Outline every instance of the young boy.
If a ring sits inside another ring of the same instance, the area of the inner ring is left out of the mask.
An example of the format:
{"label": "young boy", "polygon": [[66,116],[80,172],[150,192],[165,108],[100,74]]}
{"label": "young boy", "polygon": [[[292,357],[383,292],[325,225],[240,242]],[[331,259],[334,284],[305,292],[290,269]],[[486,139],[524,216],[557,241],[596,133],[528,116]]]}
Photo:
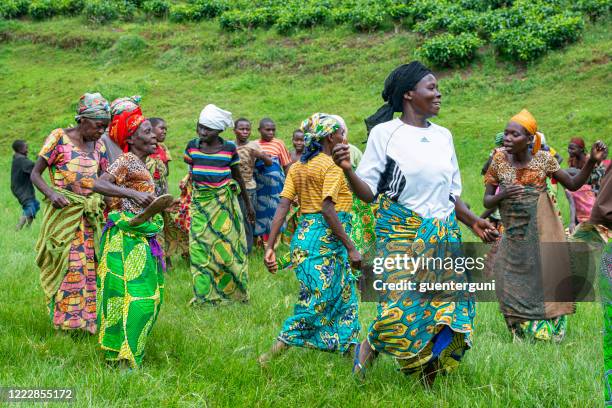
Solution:
{"label": "young boy", "polygon": [[254,236],[261,237],[263,242],[267,242],[269,232],[273,217],[280,200],[279,195],[283,188],[284,184],[285,176],[291,164],[291,159],[290,154],[282,140],[275,137],[276,129],[275,123],[269,118],[265,118],[260,121],[258,129],[261,137],[257,142],[263,151],[270,156],[273,162],[272,165],[266,165],[262,162],[257,161],[255,175],[257,187],[257,200],[255,205],[256,217],[256,221],[254,231]]}
{"label": "young boy", "polygon": [[35,163],[28,158],[28,144],[23,140],[15,140],[12,145],[14,152],[11,174],[11,188],[12,192],[19,202],[23,209],[23,212],[16,227],[16,231],[22,229],[24,225],[30,226],[40,207],[39,203],[36,199],[33,185],[30,179],[31,172]]}
{"label": "young boy", "polygon": [[292,140],[294,151],[291,152],[291,159],[292,163],[300,161],[303,152],[304,146],[304,133],[300,129],[296,129],[293,133]]}
{"label": "young boy", "polygon": [[[251,124],[249,120],[245,118],[239,118],[234,125],[234,131],[236,138],[237,151],[240,158],[239,168],[251,203],[255,205],[257,198],[257,185],[253,177],[253,173],[255,168],[255,163],[257,159],[261,159],[266,166],[272,165],[272,159],[263,151],[258,143],[254,141],[249,142],[249,138],[251,134]],[[245,232],[247,237],[247,252],[250,253],[253,245],[253,224],[247,220],[246,206],[243,199],[239,196],[239,202],[243,215],[245,228]]]}

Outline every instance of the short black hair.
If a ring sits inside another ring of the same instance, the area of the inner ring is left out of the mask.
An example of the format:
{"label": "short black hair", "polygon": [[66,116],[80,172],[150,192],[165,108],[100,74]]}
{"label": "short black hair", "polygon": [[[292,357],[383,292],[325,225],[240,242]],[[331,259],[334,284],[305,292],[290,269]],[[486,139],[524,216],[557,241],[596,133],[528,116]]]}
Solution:
{"label": "short black hair", "polygon": [[267,117],[261,119],[259,123],[259,128],[261,128],[266,124],[275,124],[275,123],[271,118]]}
{"label": "short black hair", "polygon": [[12,150],[13,148],[14,152],[21,153],[22,150],[27,146],[27,142],[25,140],[17,139],[19,140],[15,140],[12,145]]}
{"label": "short black hair", "polygon": [[296,133],[302,133],[302,134],[306,133],[302,130],[298,128],[299,129],[295,129],[293,132],[292,137],[295,137]]}
{"label": "short black hair", "polygon": [[241,122],[245,122],[251,125],[251,123],[247,118],[241,117],[234,121],[234,127],[238,127],[238,124]]}
{"label": "short black hair", "polygon": [[159,125],[159,124],[163,122],[165,123],[165,120],[162,118],[156,117],[152,117],[154,118],[148,118],[153,128],[154,127],[155,127]]}

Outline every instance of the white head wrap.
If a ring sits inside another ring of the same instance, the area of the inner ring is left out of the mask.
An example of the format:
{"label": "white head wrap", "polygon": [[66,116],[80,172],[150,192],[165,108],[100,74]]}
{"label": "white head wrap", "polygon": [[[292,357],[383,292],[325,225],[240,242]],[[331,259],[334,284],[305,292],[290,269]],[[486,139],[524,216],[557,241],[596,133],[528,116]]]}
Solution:
{"label": "white head wrap", "polygon": [[204,107],[200,114],[198,122],[203,125],[209,128],[222,131],[228,128],[233,126],[233,121],[231,112],[223,110],[213,104],[209,104]]}

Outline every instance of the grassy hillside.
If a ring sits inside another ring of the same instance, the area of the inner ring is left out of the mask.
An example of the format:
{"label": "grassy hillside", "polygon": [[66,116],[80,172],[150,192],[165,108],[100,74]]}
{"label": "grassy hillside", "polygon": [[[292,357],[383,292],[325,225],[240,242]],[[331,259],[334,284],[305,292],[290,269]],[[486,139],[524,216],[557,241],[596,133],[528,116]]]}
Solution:
{"label": "grassy hillside", "polygon": [[[252,256],[250,270],[251,305],[193,310],[186,305],[191,296],[189,267],[181,260],[167,276],[167,299],[148,345],[145,368],[127,376],[105,366],[93,338],[72,338],[54,333],[47,320],[32,251],[39,226],[18,234],[11,232],[20,210],[10,193],[8,175],[2,185],[0,226],[5,233],[0,245],[4,258],[0,289],[0,384],[27,386],[73,386],[82,405],[105,406],[273,406],[385,406],[394,405],[437,406],[597,406],[601,400],[600,373],[602,369],[600,306],[582,303],[570,323],[568,335],[563,345],[512,343],[495,304],[479,304],[474,345],[457,374],[440,380],[431,392],[425,392],[418,383],[395,372],[392,360],[383,358],[373,367],[367,383],[361,387],[350,378],[351,362],[339,356],[294,349],[262,373],[254,360],[270,344],[292,307],[297,286],[290,273],[271,277],[262,267],[261,252]],[[27,139],[35,153],[51,129],[73,123],[74,105],[84,91],[101,91],[108,99],[140,93],[145,115],[166,117],[170,128],[167,141],[176,159],[171,166],[172,192],[187,169],[179,157],[187,141],[195,135],[195,124],[201,108],[209,102],[256,120],[268,115],[278,122],[279,136],[289,143],[290,132],[309,114],[319,111],[341,114],[347,121],[352,142],[359,145],[366,131],[362,119],[379,108],[383,80],[392,68],[412,59],[417,40],[410,32],[357,34],[346,28],[318,28],[282,38],[273,32],[221,33],[215,24],[119,24],[101,27],[84,27],[80,20],[58,19],[44,22],[0,21],[0,152],[0,168],[6,175],[10,170],[10,142],[18,137]],[[611,35],[608,20],[586,28],[582,41],[526,67],[499,61],[491,49],[482,49],[482,57],[462,70],[439,71],[444,107],[435,122],[449,128],[454,136],[464,184],[463,198],[480,212],[483,191],[480,169],[492,147],[495,133],[502,129],[510,116],[525,106],[534,113],[550,144],[563,153],[570,137],[581,134],[589,144],[599,138],[611,143],[609,113]],[[363,304],[361,319],[365,329],[374,315],[374,304]]]}

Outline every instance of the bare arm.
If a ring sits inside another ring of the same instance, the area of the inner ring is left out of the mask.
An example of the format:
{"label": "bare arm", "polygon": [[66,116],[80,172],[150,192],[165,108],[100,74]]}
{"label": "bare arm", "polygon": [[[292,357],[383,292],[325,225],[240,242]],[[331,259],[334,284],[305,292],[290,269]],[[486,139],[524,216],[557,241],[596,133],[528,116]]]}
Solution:
{"label": "bare arm", "polygon": [[359,199],[367,203],[370,203],[374,201],[375,197],[370,188],[353,170],[350,161],[350,151],[348,145],[339,144],[334,147],[332,151],[332,156],[335,163],[338,166],[342,169],[348,182],[350,188]]}
{"label": "bare arm", "polygon": [[111,197],[118,197],[131,199],[141,207],[145,207],[152,203],[156,198],[154,194],[142,192],[116,185],[114,176],[108,173],[105,173],[94,181],[93,191]]}
{"label": "bare arm", "polygon": [[588,161],[577,175],[571,176],[567,171],[560,169],[553,173],[554,178],[567,189],[571,191],[575,191],[582,187],[591,174],[596,164],[606,156],[607,152],[607,146],[602,142],[598,140],[592,147]]}
{"label": "bare arm", "polygon": [[565,190],[565,194],[569,204],[570,212],[569,225],[570,233],[572,233],[575,226],[576,220],[576,212],[574,199],[569,190]]}
{"label": "bare arm", "polygon": [[491,242],[495,240],[499,234],[495,228],[490,222],[475,215],[459,197],[455,197],[455,210],[458,220],[467,226],[482,240],[486,242]]}
{"label": "bare arm", "polygon": [[31,181],[37,188],[37,189],[47,197],[55,208],[62,208],[70,204],[67,198],[53,190],[43,179],[42,174],[48,167],[47,163],[45,159],[41,157],[39,157],[36,162],[30,176]]}

